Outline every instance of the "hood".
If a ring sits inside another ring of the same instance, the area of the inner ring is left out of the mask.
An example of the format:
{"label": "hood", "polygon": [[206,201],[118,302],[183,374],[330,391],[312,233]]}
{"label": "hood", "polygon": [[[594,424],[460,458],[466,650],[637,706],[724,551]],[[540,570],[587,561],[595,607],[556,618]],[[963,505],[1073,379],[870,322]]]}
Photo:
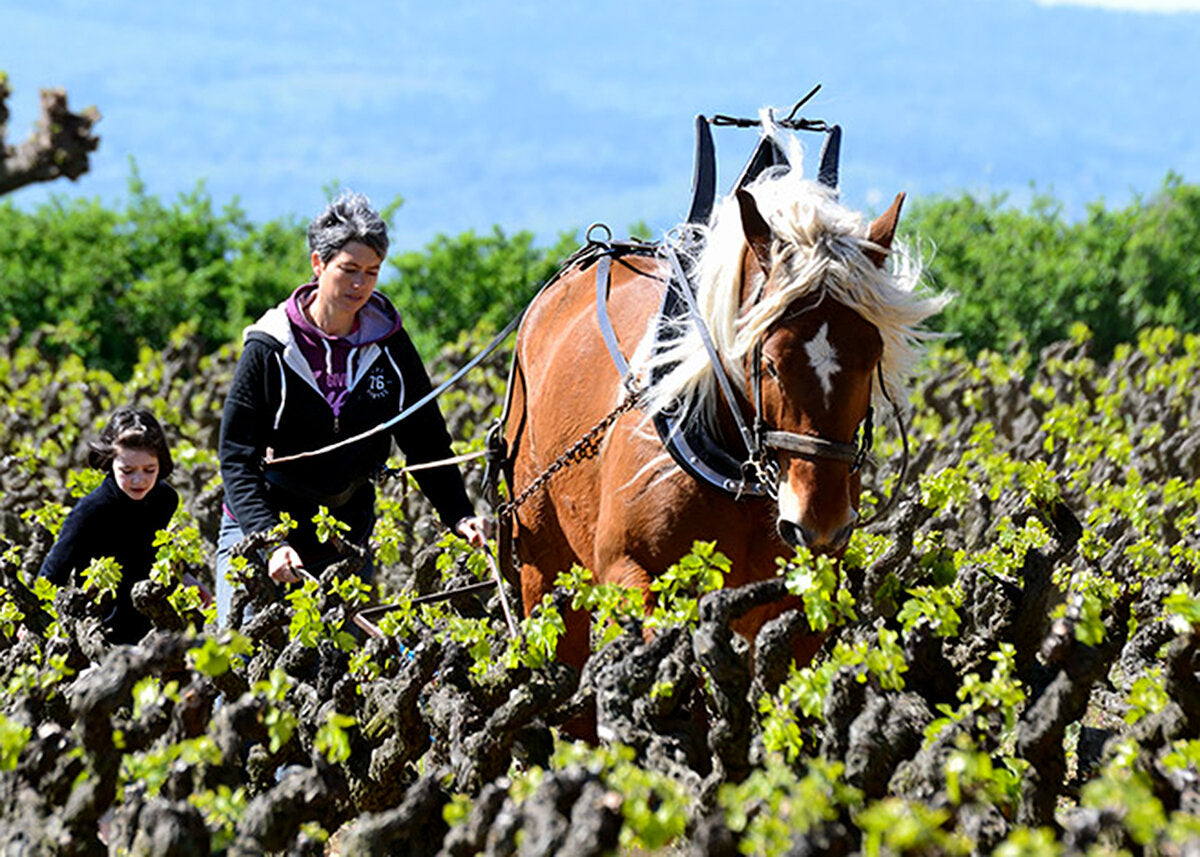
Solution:
{"label": "hood", "polygon": [[402,320],[399,313],[387,297],[378,291],[373,292],[367,303],[359,310],[357,327],[348,336],[339,338],[330,337],[309,322],[301,309],[311,301],[317,283],[308,283],[297,288],[286,301],[268,310],[256,321],[243,330],[243,342],[255,333],[267,336],[285,347],[294,343],[293,321],[303,326],[313,334],[328,339],[339,339],[347,345],[359,347],[380,341],[392,335],[402,327]]}

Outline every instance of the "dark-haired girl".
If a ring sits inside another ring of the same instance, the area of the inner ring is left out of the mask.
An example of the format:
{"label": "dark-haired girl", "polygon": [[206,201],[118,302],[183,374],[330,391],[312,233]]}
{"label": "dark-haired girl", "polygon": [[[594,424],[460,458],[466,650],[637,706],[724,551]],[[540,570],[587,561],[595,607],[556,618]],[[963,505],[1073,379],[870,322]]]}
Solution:
{"label": "dark-haired girl", "polygon": [[88,464],[106,474],[102,484],[78,502],[67,517],[58,538],[38,572],[60,587],[69,581],[72,573],[80,574],[95,558],[112,557],[121,566],[121,581],[103,619],[109,639],[117,643],[137,643],[151,628],[151,622],[132,605],[131,592],[134,583],[147,578],[155,557],[154,538],[157,531],[167,527],[179,503],[177,492],[165,481],[174,467],[162,427],[149,411],[128,407],[119,408],[97,439],[89,442]]}

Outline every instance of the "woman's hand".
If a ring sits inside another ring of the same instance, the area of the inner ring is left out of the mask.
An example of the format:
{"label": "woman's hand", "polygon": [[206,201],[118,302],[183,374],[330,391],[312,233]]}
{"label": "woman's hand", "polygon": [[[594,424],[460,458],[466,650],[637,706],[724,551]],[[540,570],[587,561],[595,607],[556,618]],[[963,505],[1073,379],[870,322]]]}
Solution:
{"label": "woman's hand", "polygon": [[471,516],[460,519],[455,526],[456,532],[464,538],[472,547],[481,548],[485,546],[488,532],[488,522],[483,516]]}
{"label": "woman's hand", "polygon": [[283,544],[271,554],[268,565],[268,572],[271,579],[280,583],[297,583],[300,579],[296,569],[304,569],[304,564],[299,554],[289,545]]}

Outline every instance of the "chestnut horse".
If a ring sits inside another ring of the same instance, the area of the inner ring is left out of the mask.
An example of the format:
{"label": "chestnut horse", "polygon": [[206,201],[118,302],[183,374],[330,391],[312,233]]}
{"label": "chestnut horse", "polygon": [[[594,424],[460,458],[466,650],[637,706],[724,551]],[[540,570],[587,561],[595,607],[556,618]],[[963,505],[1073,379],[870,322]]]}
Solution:
{"label": "chestnut horse", "polygon": [[[873,224],[839,204],[834,189],[802,179],[798,170],[776,167],[720,202],[693,257],[685,260],[695,282],[694,315],[703,319],[664,330],[655,323],[669,280],[680,268],[666,252],[630,252],[608,262],[598,298],[596,254],[582,253],[541,292],[528,309],[517,337],[507,426],[511,496],[527,493],[515,514],[514,532],[524,606],[528,614],[554,586],[556,576],[576,563],[591,569],[597,582],[642,588],[649,602],[649,582],[688,552],[696,540],[713,541],[732,562],[727,587],[775,577],[778,558],[791,556],[798,545],[837,556],[843,553],[858,519],[860,448],[853,444],[874,397],[897,396],[925,337],[918,325],[945,301],[916,294],[919,266],[890,250],[903,195]],[[747,469],[766,490],[750,492],[751,478],[730,491],[694,478],[677,465],[650,423],[672,413],[698,421],[736,460],[747,461],[747,428],[757,416],[768,440]],[[589,654],[589,618],[574,613],[559,647],[559,658],[580,668]],[[751,637],[764,622],[801,603],[791,597],[747,614],[734,630]],[[594,453],[551,469],[562,453],[599,425]],[[799,164],[799,144],[766,122],[765,135],[791,151],[790,163]],[[625,377],[604,340],[605,308],[617,352],[631,357]],[[795,647],[800,664],[808,662],[821,642],[815,634]],[[632,389],[638,391],[637,408],[618,409]],[[728,379],[726,395],[705,338]]]}

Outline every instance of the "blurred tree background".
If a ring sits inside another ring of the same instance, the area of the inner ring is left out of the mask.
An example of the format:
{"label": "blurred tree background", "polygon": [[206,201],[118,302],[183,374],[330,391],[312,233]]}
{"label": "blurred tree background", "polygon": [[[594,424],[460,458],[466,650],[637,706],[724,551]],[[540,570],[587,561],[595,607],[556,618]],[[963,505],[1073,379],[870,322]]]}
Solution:
{"label": "blurred tree background", "polygon": [[[27,212],[0,200],[0,323],[19,326],[23,342],[35,337],[45,356],[79,355],[86,365],[126,377],[142,348],[161,349],[179,324],[191,322],[205,350],[238,340],[244,326],[311,277],[302,220],[292,216],[254,224],[236,204],[217,210],[203,185],[168,204],[148,192],[133,168],[127,201],[118,207],[60,196]],[[983,349],[1005,350],[1020,342],[1034,350],[1066,337],[1071,324],[1082,321],[1093,330],[1095,355],[1102,358],[1148,325],[1171,325],[1184,332],[1200,330],[1200,188],[1169,174],[1158,192],[1118,210],[1094,204],[1083,219],[1068,222],[1054,198],[1040,195],[1025,211],[1007,204],[1004,198],[938,197],[915,201],[902,220],[902,237],[924,255],[929,284],[959,296],[933,323],[972,355]],[[543,247],[529,231],[507,234],[498,227],[486,234],[439,235],[423,249],[392,252],[379,287],[394,300],[425,358],[466,331],[499,329],[521,309],[578,243],[577,235],[565,234]]]}
{"label": "blurred tree background", "polygon": [[933,320],[933,326],[956,335],[955,342],[972,355],[983,349],[1002,350],[1023,342],[1034,350],[1067,337],[1071,324],[1082,321],[1094,332],[1093,351],[1103,359],[1120,343],[1133,341],[1139,328],[1166,324],[1186,332],[1200,331],[1200,186],[1184,184],[1179,176],[1170,173],[1157,193],[1121,209],[1108,210],[1097,202],[1079,222],[1068,222],[1053,197],[1039,195],[1026,211],[1007,206],[1003,197],[981,200],[968,196],[919,200],[902,219],[901,230],[910,244],[925,248],[927,280],[936,288],[954,292],[959,297]]}

